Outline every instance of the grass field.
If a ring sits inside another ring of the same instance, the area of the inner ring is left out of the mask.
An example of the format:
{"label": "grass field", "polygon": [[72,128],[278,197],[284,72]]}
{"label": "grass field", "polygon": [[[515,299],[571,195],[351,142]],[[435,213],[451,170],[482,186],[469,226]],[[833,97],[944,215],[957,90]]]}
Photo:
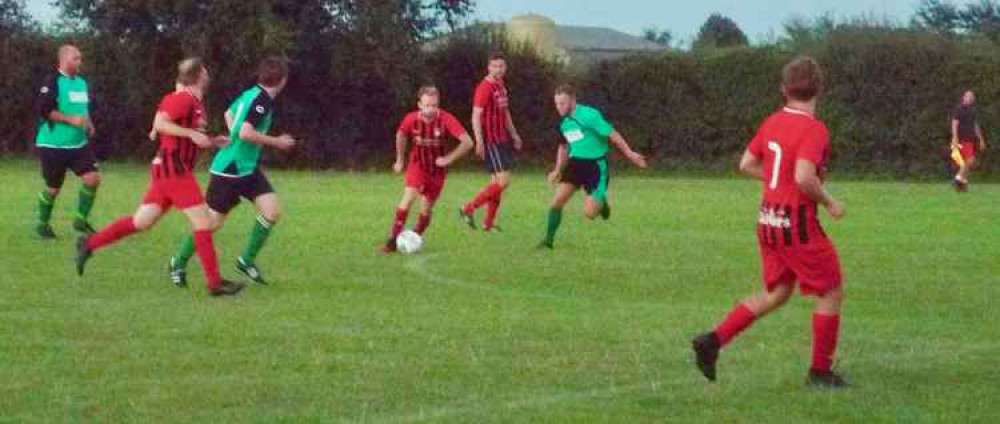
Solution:
{"label": "grass field", "polygon": [[[235,300],[208,298],[195,260],[189,290],[174,289],[165,276],[165,264],[187,228],[180,214],[173,214],[152,232],[98,253],[82,280],[73,275],[70,221],[79,182],[70,179],[53,221],[61,240],[43,243],[32,236],[36,193],[41,184],[34,161],[0,161],[0,281],[0,422],[74,422],[439,423],[732,422],[777,423],[830,422],[999,422],[1000,274],[997,213],[1000,185],[973,186],[973,193],[959,197],[945,184],[832,182],[832,190],[848,204],[848,219],[826,226],[839,245],[848,282],[838,366],[856,386],[833,394],[803,388],[810,355],[810,300],[797,298],[784,310],[757,324],[722,355],[719,384],[707,384],[693,367],[689,337],[712,326],[740,298],[759,288],[754,225],[759,187],[746,180],[622,177],[615,179],[615,218],[609,223],[584,222],[579,198],[570,206],[554,253],[532,250],[542,234],[549,189],[540,174],[520,175],[505,200],[499,236],[470,232],[459,223],[454,210],[485,181],[481,174],[455,174],[449,183],[423,253],[410,257],[375,254],[387,234],[402,180],[387,174],[273,172],[271,177],[286,205],[286,215],[259,261],[272,286],[252,286]],[[143,167],[108,163],[94,219],[97,226],[132,211],[148,181]],[[225,275],[235,277],[231,262],[242,249],[253,219],[246,204],[237,210],[217,239]]]}

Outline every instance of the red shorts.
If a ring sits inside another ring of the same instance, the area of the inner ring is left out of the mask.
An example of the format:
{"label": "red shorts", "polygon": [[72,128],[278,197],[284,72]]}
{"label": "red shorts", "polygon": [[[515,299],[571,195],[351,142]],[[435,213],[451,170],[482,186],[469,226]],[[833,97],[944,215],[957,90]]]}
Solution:
{"label": "red shorts", "polygon": [[432,203],[436,202],[440,196],[446,181],[447,171],[442,169],[440,173],[436,174],[432,174],[423,170],[418,163],[411,162],[407,169],[405,180],[406,187],[415,189]]}
{"label": "red shorts", "polygon": [[773,291],[777,286],[798,284],[802,295],[824,295],[831,290],[838,288],[842,283],[842,276],[839,258],[835,247],[829,239],[815,241],[810,244],[787,247],[778,247],[766,245],[760,245],[764,281],[767,291]]}
{"label": "red shorts", "polygon": [[149,189],[143,199],[142,204],[154,204],[158,205],[165,211],[173,207],[183,210],[205,203],[204,197],[197,181],[194,177],[189,175],[175,178],[152,178]]}
{"label": "red shorts", "polygon": [[960,143],[960,151],[963,158],[967,161],[976,157],[978,149],[976,148],[978,147],[976,142],[968,141],[964,141]]}

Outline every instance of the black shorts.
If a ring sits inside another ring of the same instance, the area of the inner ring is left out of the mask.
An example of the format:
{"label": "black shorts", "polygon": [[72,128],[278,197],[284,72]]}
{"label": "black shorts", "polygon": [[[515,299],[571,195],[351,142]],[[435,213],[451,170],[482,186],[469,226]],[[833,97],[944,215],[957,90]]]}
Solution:
{"label": "black shorts", "polygon": [[273,188],[265,175],[258,169],[248,176],[240,177],[229,177],[212,174],[206,196],[206,202],[211,209],[222,214],[227,214],[239,204],[242,197],[252,202],[261,195],[275,193]]}
{"label": "black shorts", "polygon": [[508,142],[493,144],[488,142],[485,146],[485,153],[486,169],[489,174],[496,174],[513,170],[514,164],[514,151],[512,143]]}
{"label": "black shorts", "polygon": [[71,170],[75,175],[79,176],[98,171],[97,161],[92,149],[88,145],[83,147],[67,149],[60,148],[38,147],[41,162],[42,172],[45,182],[49,188],[58,189],[63,186],[67,170]]}
{"label": "black shorts", "polygon": [[588,195],[591,195],[603,201],[606,197],[607,191],[610,185],[610,171],[608,162],[606,158],[594,159],[584,159],[570,158],[567,168],[563,174],[561,182],[566,184],[570,184],[576,187],[582,187]]}

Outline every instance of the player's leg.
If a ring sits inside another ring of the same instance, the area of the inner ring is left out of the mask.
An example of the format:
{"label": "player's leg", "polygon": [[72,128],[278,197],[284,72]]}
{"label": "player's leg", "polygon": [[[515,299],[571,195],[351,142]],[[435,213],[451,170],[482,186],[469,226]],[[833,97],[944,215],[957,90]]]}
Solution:
{"label": "player's leg", "polygon": [[558,185],[548,213],[548,219],[546,236],[538,247],[543,248],[553,249],[556,234],[561,224],[562,219],[563,209],[578,189],[578,186],[570,183],[563,182]]}
{"label": "player's leg", "polygon": [[836,388],[848,386],[846,382],[842,377],[831,371],[839,337],[841,304],[842,305],[844,298],[843,286],[838,286],[820,296],[816,304],[812,318],[813,345],[812,358],[808,381],[811,386],[825,388]]}
{"label": "player's leg", "polygon": [[[170,258],[168,269],[172,283],[178,287],[185,287],[187,284],[187,277],[186,268],[191,259],[196,253],[195,239],[191,233],[184,236],[176,254]],[[211,218],[211,223],[210,228],[213,233],[217,231],[224,225],[227,215],[217,212],[209,207],[209,214]]]}
{"label": "player's leg", "polygon": [[496,228],[495,223],[498,215],[504,192],[510,187],[512,179],[512,172],[508,170],[495,174],[492,178],[492,184],[500,188],[487,200],[487,210],[483,225],[485,231],[491,231]]}
{"label": "player's leg", "polygon": [[252,200],[258,213],[247,244],[243,252],[237,259],[237,269],[255,282],[261,284],[267,284],[256,264],[257,257],[265,245],[282,214],[282,208],[277,195],[273,191],[257,196]]}
{"label": "player's leg", "polygon": [[92,235],[82,235],[77,241],[77,273],[82,276],[86,263],[93,253],[127,237],[152,228],[159,220],[166,209],[163,205],[155,203],[143,203],[133,215],[120,218],[100,231]]}
{"label": "player's leg", "polygon": [[95,232],[89,221],[89,217],[95,203],[98,189],[101,183],[101,175],[97,166],[97,162],[92,150],[88,146],[74,151],[73,152],[74,157],[71,165],[73,172],[81,178],[82,184],[79,194],[77,209],[77,215],[74,220],[73,226],[76,231],[83,233],[91,234]]}
{"label": "player's leg", "polygon": [[422,236],[425,234],[431,223],[432,215],[434,207],[436,204],[437,199],[434,195],[425,194],[422,199],[421,211],[416,225],[414,228],[414,232]]}
{"label": "player's leg", "polygon": [[[224,225],[227,215],[241,202],[237,188],[237,179],[212,175],[206,193],[204,203],[208,205],[211,222],[210,228],[214,233]],[[196,254],[195,238],[189,234],[183,240],[174,256],[169,261],[169,271],[172,282],[176,285],[183,287],[186,283],[186,268],[189,261]]]}
{"label": "player's leg", "polygon": [[786,303],[793,293],[794,289],[794,284],[779,284],[768,290],[749,297],[734,307],[719,325],[711,332],[705,333],[695,338],[692,343],[696,359],[696,364],[704,376],[711,381],[716,381],[716,364],[720,350],[727,346],[735,337],[748,328],[758,319],[762,318]]}
{"label": "player's leg", "polygon": [[40,192],[38,200],[38,221],[35,230],[38,236],[44,239],[55,239],[56,235],[50,224],[52,213],[56,199],[64,183],[67,167],[61,159],[59,149],[39,148],[39,153],[43,179],[46,187]]}
{"label": "player's leg", "polygon": [[484,224],[488,222],[491,228],[499,210],[501,194],[510,186],[511,180],[510,170],[513,158],[511,152],[497,144],[486,145],[486,167],[491,176],[490,183],[469,203],[460,210],[460,216],[472,229],[476,228],[473,216],[476,210],[490,203],[487,213],[487,219]]}
{"label": "player's leg", "polygon": [[397,206],[389,237],[382,249],[382,253],[392,253],[396,251],[396,238],[403,232],[406,223],[408,219],[409,211],[415,201],[420,195],[418,189],[407,185],[404,190],[403,196]]}
{"label": "player's leg", "polygon": [[609,182],[609,172],[606,160],[589,161],[581,162],[584,182],[584,188],[588,195],[584,207],[584,214],[587,219],[593,220],[600,216],[606,220],[610,218],[610,207],[608,202]]}
{"label": "player's leg", "polygon": [[214,221],[207,205],[205,203],[182,210],[191,223],[195,248],[201,262],[207,282],[207,288],[212,296],[223,296],[236,294],[243,289],[243,285],[222,280],[219,270],[218,259],[214,244],[213,229]]}

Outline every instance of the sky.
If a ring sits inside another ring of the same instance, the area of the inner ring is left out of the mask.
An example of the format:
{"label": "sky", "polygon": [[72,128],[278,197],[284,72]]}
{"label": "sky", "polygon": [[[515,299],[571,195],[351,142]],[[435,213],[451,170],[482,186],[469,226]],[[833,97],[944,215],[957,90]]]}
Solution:
{"label": "sky", "polygon": [[[678,41],[691,41],[701,25],[712,12],[719,12],[734,19],[752,40],[761,41],[780,34],[783,22],[794,16],[813,17],[829,12],[839,16],[853,16],[861,14],[874,14],[907,23],[919,0],[667,0],[477,0],[477,20],[502,21],[519,14],[536,13],[548,16],[560,24],[608,27],[639,35],[644,28],[651,27],[670,30]],[[28,10],[45,23],[51,20],[57,15],[47,0],[27,0]]]}

